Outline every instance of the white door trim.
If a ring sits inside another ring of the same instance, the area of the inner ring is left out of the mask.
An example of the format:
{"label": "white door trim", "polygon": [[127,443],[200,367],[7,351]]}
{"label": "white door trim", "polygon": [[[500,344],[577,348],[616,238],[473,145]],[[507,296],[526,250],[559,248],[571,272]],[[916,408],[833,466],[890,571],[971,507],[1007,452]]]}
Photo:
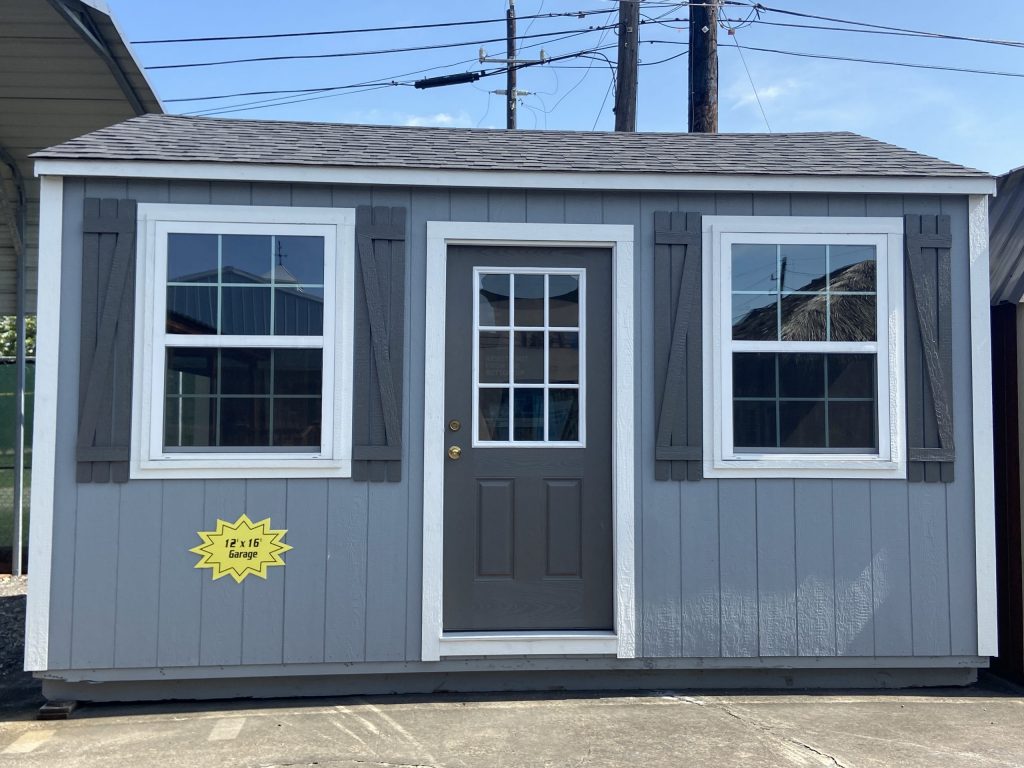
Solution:
{"label": "white door trim", "polygon": [[[425,353],[424,467],[422,634],[421,659],[428,662],[455,655],[591,654],[613,653],[619,658],[632,658],[636,655],[634,495],[634,388],[633,383],[634,307],[633,226],[627,225],[526,224],[428,221],[427,230]],[[607,633],[472,633],[443,633],[443,537],[445,324],[447,248],[451,244],[610,247],[613,256],[612,427],[614,603],[615,629],[613,645]]]}

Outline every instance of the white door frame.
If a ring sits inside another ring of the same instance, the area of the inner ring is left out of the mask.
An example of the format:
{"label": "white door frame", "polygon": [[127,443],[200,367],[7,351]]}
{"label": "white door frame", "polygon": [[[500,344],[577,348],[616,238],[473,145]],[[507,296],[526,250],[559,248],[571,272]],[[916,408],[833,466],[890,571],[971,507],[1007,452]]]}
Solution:
{"label": "white door frame", "polygon": [[[421,659],[426,662],[454,656],[547,654],[610,655],[630,659],[636,655],[634,493],[634,270],[633,262],[634,228],[629,225],[534,224],[427,221],[425,361],[422,637]],[[613,260],[612,428],[614,603],[615,628],[613,632],[443,632],[443,550],[445,339],[445,322],[448,245],[491,245],[595,247],[610,248]]]}

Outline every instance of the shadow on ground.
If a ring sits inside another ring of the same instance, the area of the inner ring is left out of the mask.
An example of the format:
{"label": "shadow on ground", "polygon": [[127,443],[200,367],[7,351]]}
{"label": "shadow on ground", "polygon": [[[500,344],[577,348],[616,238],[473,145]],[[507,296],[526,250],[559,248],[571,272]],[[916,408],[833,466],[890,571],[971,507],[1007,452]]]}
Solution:
{"label": "shadow on ground", "polygon": [[26,596],[22,594],[0,596],[0,720],[21,719],[27,714],[33,714],[44,702],[41,692],[41,683],[23,670],[25,615]]}

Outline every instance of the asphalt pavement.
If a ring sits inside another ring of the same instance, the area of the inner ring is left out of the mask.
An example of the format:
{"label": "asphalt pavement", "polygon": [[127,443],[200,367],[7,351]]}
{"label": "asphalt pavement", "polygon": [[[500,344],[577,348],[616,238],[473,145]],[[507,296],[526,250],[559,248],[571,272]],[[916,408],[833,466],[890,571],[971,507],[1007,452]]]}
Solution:
{"label": "asphalt pavement", "polygon": [[284,767],[367,768],[391,766],[405,768],[485,768],[562,766],[739,767],[822,766],[853,768],[908,766],[1024,766],[1024,697],[1016,690],[984,683],[970,688],[852,693],[689,693],[682,691],[564,695],[391,697],[81,706],[65,721],[37,721],[33,709],[0,713],[0,766],[76,768],[174,766],[178,768]]}

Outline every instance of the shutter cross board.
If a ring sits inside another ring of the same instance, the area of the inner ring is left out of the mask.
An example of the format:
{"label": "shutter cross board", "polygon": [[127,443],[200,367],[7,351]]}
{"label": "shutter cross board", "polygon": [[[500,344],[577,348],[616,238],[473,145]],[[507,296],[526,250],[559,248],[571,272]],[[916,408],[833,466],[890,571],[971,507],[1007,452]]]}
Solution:
{"label": "shutter cross board", "polygon": [[654,215],[655,253],[654,335],[657,431],[655,451],[655,475],[657,480],[695,481],[702,479],[702,277],[701,214],[657,211]]}
{"label": "shutter cross board", "polygon": [[137,208],[135,200],[86,198],[84,204],[78,443],[76,451],[78,483],[126,482],[128,478],[130,437],[135,289],[135,247]]}
{"label": "shutter cross board", "polygon": [[359,206],[356,213],[357,264],[355,322],[352,478],[356,480],[399,482],[401,478],[405,266],[406,208]]}
{"label": "shutter cross board", "polygon": [[950,216],[905,215],[906,317],[907,441],[908,479],[913,482],[952,482],[955,453],[952,405],[952,305]]}

